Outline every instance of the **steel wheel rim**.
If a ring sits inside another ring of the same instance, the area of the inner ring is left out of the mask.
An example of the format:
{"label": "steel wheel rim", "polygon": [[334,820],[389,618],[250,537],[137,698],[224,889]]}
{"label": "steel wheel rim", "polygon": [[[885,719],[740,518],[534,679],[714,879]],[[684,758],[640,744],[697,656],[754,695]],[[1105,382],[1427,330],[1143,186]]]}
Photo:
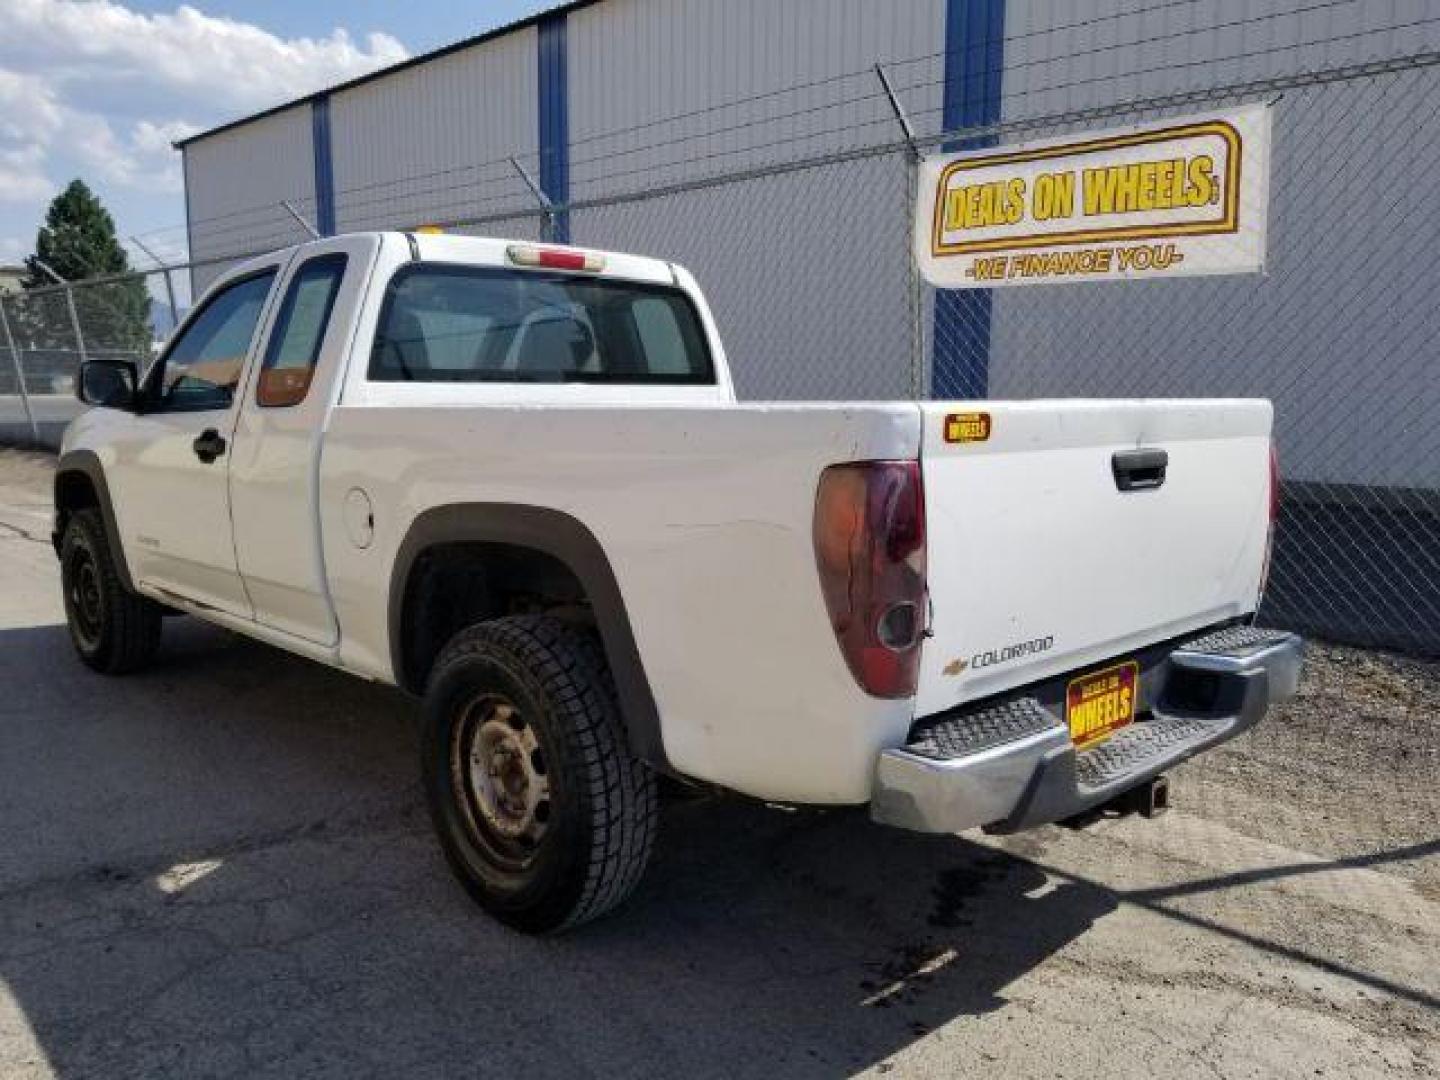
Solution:
{"label": "steel wheel rim", "polygon": [[462,807],[473,838],[487,856],[505,869],[522,870],[534,859],[549,828],[552,795],[544,749],[535,730],[522,710],[501,694],[483,694],[464,705],[452,752],[452,778],[457,799]]}
{"label": "steel wheel rim", "polygon": [[93,557],[87,550],[79,549],[71,555],[66,593],[67,604],[70,610],[72,626],[83,644],[88,647],[94,647],[98,642],[103,621],[103,601],[98,570]]}

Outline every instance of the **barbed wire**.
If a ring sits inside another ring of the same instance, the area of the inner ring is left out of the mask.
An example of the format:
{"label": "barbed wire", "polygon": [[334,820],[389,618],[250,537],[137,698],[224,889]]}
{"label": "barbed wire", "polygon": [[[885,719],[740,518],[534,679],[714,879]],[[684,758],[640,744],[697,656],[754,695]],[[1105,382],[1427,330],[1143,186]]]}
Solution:
{"label": "barbed wire", "polygon": [[[1151,35],[1134,42],[1111,42],[1080,49],[1068,49],[1064,55],[1013,61],[1002,66],[1008,76],[1026,68],[1073,62],[1086,57],[1232,29],[1239,29],[1353,5],[1357,0],[1314,0],[1291,7]],[[869,66],[571,139],[569,149],[676,124],[684,120],[745,107],[810,89],[851,81],[874,79],[873,67]],[[1022,96],[1219,62],[1253,58],[1399,32],[1440,23],[1440,18],[1423,18],[1342,34],[1297,41],[1209,60],[1174,63],[1020,90]],[[770,125],[829,110],[884,101],[884,93],[877,89],[864,93],[634,147],[570,159],[572,170],[584,165]],[[508,168],[510,154],[485,161],[461,164],[339,188],[334,192],[337,208],[350,209],[343,196],[364,192],[382,192],[409,186],[414,196],[457,189],[461,184],[414,190],[414,185],[424,180]],[[1164,11],[1196,6],[1201,0],[1172,0],[1005,35],[1007,46],[1013,49],[1026,41]],[[250,215],[274,214],[274,203],[262,203],[138,234],[143,238],[168,230],[205,233],[205,226]],[[983,55],[990,45],[982,39],[956,48],[885,61],[892,68],[978,53]],[[943,86],[944,77],[908,83],[896,89],[906,93]],[[296,192],[291,201],[306,209],[314,205],[314,196]],[[943,106],[917,108],[915,115],[927,116],[942,112]],[[851,126],[841,125],[827,131],[809,133],[802,138],[813,139]],[[504,174],[489,178],[487,183],[506,183]],[[229,236],[244,230],[238,224],[222,233]],[[981,64],[978,73],[997,70],[988,64]],[[786,139],[764,143],[764,147],[784,145]],[[540,155],[533,149],[520,156],[535,159]],[[360,205],[376,205],[386,200],[383,196]]]}
{"label": "barbed wire", "polygon": [[[886,154],[909,148],[903,138],[861,138],[864,132],[896,125],[893,116],[886,115],[660,162],[573,178],[576,185],[596,187],[642,174],[652,179],[668,170],[689,169],[763,151],[791,148],[847,133],[852,144],[813,154],[633,188],[582,195],[554,208],[557,213],[675,193],[695,187],[823,166],[853,157]],[[1149,110],[1173,109],[1209,101],[1282,93],[1287,89],[1384,75],[1440,63],[1440,49],[1407,55],[1173,92],[1140,99],[1013,118],[991,124],[939,130],[917,136],[917,145],[926,149],[948,142],[1009,136]],[[415,226],[423,222],[449,227],[467,227],[538,213],[533,198],[513,174],[496,178],[492,185],[453,184],[411,190],[391,197],[337,202],[336,212],[363,221],[362,211],[373,206],[406,207],[417,202],[415,222],[396,222],[394,213],[378,215],[380,224]],[[277,202],[204,221],[265,213],[267,220],[235,222],[223,228],[198,232],[195,237],[204,251],[189,250],[186,258],[146,269],[150,271],[214,265],[249,257],[303,238],[300,228]],[[748,129],[817,111],[874,99],[868,94],[742,125],[737,129]],[[723,129],[629,150],[615,157],[672,146],[723,133]],[[1246,52],[1226,59],[1244,59],[1292,51],[1302,45],[1290,43]],[[1196,65],[1199,61],[1145,68],[1128,74],[1134,77]],[[1105,76],[1033,89],[1035,93],[1115,79]],[[897,86],[897,92],[908,93],[935,85],[931,79]],[[943,107],[910,109],[911,118],[941,114]],[[1439,15],[1402,24],[1407,27],[1440,24]],[[434,196],[464,191],[464,199],[436,202]],[[293,201],[303,211],[313,204],[312,198]],[[595,157],[572,163],[572,167],[611,158]],[[157,229],[135,235],[145,239],[164,231]],[[220,246],[228,238],[238,239],[234,245]],[[469,212],[490,205],[495,211]],[[1364,37],[1373,30],[1342,37]],[[449,213],[463,205],[465,214]]]}

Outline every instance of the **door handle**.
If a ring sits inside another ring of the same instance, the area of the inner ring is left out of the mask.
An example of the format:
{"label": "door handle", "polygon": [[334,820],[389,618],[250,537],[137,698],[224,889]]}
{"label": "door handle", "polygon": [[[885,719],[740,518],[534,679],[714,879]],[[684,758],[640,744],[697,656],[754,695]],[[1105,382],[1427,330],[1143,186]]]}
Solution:
{"label": "door handle", "polygon": [[203,463],[210,464],[226,452],[227,442],[215,428],[207,428],[191,444],[196,455]]}
{"label": "door handle", "polygon": [[1117,452],[1112,455],[1112,469],[1117,489],[1123,492],[1158,489],[1164,484],[1168,465],[1168,452],[1162,449],[1142,449]]}

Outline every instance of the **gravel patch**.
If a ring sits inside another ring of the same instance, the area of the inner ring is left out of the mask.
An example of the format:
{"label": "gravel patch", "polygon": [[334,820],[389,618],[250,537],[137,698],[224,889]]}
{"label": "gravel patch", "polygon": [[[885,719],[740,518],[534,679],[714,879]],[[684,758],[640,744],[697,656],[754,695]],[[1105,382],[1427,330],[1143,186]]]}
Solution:
{"label": "gravel patch", "polygon": [[1440,897],[1440,706],[1440,662],[1311,641],[1298,695],[1275,710],[1252,732],[1202,756],[1178,772],[1184,786],[1177,793],[1183,804],[1248,835],[1337,859],[1373,861],[1373,868],[1415,878],[1431,896]]}

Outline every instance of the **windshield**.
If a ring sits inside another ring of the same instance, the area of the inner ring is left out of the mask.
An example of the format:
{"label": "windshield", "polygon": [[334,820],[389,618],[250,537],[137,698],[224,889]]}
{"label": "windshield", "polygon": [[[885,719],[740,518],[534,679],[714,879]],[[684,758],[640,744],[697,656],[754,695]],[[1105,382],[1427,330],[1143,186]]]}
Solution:
{"label": "windshield", "polygon": [[674,288],[525,270],[414,264],[400,269],[389,286],[371,356],[369,378],[378,381],[523,382],[588,382],[714,384],[714,369],[695,306],[683,292]]}

